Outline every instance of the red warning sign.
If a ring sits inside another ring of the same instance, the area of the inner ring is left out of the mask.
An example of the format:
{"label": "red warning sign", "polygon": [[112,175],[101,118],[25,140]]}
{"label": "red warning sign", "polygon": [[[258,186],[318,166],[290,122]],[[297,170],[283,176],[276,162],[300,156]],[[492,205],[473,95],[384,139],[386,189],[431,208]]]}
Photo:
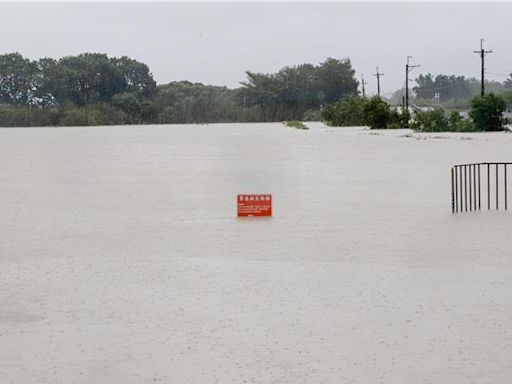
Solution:
{"label": "red warning sign", "polygon": [[254,216],[272,216],[272,196],[268,194],[258,194],[256,195],[237,195],[237,201],[238,215],[239,217]]}

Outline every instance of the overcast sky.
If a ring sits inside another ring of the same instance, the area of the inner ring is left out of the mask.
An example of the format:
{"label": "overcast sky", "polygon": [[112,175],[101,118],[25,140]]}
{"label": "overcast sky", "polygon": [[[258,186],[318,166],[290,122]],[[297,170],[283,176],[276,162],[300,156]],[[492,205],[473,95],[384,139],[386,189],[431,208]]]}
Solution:
{"label": "overcast sky", "polygon": [[148,64],[158,83],[185,80],[235,87],[244,79],[244,71],[275,72],[284,66],[305,63],[317,64],[328,57],[349,58],[359,78],[362,73],[368,82],[367,91],[376,92],[375,66],[384,74],[381,80],[381,93],[388,94],[403,86],[407,54],[413,56],[411,63],[421,65],[410,76],[430,72],[480,77],[480,58],[472,51],[479,49],[480,38],[485,37],[484,47],[494,51],[485,57],[489,79],[503,81],[512,70],[512,3],[344,3],[73,3],[1,4],[0,53],[17,51],[29,58],[51,57],[55,58],[87,52],[101,52],[113,56],[126,55]]}

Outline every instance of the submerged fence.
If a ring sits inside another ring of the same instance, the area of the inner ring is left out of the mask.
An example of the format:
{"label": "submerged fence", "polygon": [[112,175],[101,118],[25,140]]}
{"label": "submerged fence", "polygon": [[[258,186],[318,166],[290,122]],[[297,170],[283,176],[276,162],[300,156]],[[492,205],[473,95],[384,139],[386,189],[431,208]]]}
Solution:
{"label": "submerged fence", "polygon": [[506,211],[508,207],[507,166],[512,165],[512,163],[478,163],[458,165],[453,166],[451,170],[452,213],[482,210],[482,205],[489,210],[493,209],[497,210],[503,207]]}

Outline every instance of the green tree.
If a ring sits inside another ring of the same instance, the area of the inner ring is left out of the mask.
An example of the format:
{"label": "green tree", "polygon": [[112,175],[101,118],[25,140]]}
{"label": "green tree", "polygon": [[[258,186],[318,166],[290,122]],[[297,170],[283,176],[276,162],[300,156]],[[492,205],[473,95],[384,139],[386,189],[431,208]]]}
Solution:
{"label": "green tree", "polygon": [[123,92],[132,92],[143,98],[150,98],[155,94],[156,88],[156,83],[147,65],[125,56],[122,57],[110,59],[117,72],[121,74],[123,81],[121,87]]}
{"label": "green tree", "polygon": [[43,108],[49,108],[57,105],[57,101],[52,92],[55,80],[59,75],[55,68],[57,61],[50,58],[43,58],[36,61],[37,71],[37,88],[35,91],[35,99],[37,100],[36,104]]}
{"label": "green tree", "polygon": [[338,60],[329,58],[317,66],[306,64],[290,67],[285,67],[273,74],[266,74],[246,72],[247,79],[241,83],[242,87],[239,103],[246,107],[259,106],[263,113],[263,120],[268,121],[301,119],[305,111],[319,109],[326,104],[331,104],[345,96],[358,94],[357,88],[358,84],[349,59]]}
{"label": "green tree", "polygon": [[463,118],[457,111],[452,111],[449,115],[443,108],[437,108],[433,110],[427,111],[416,110],[414,113],[414,119],[410,127],[417,131],[426,132],[444,132],[448,131],[457,132],[472,132],[477,129],[471,120]]}
{"label": "green tree", "polygon": [[15,105],[32,105],[36,103],[35,95],[37,88],[38,77],[37,74],[37,65],[24,57],[18,53],[11,53],[9,54],[0,55],[0,103]]}
{"label": "green tree", "polygon": [[454,99],[468,99],[477,94],[478,89],[475,89],[475,79],[467,79],[463,76],[438,74],[435,78],[429,72],[426,76],[421,74],[415,79],[417,85],[412,88],[418,99],[433,99],[437,94],[441,102]]}
{"label": "green tree", "polygon": [[414,111],[414,119],[410,127],[418,131],[431,132],[439,132],[448,131],[449,125],[449,121],[443,108],[437,108],[431,111],[426,111],[418,110]]}
{"label": "green tree", "polygon": [[136,93],[132,92],[127,92],[123,93],[117,94],[112,97],[111,104],[116,108],[126,113],[130,117],[132,122],[139,122],[141,115],[141,102],[139,98]]}
{"label": "green tree", "polygon": [[318,75],[316,68],[310,64],[304,64],[293,67],[285,67],[277,73],[275,78],[278,84],[278,103],[280,107],[287,115],[299,120],[306,110],[318,108],[319,104],[318,94],[319,92],[317,79]]}
{"label": "green tree", "polygon": [[322,117],[332,126],[360,126],[365,124],[365,116],[364,111],[365,99],[358,96],[346,96],[336,103],[330,105],[325,108],[322,113]]}
{"label": "green tree", "polygon": [[236,90],[230,90],[225,87],[212,86],[199,83],[193,83],[186,81],[180,82],[172,82],[168,84],[159,86],[157,93],[154,99],[156,107],[160,113],[159,121],[166,123],[198,123],[232,121],[238,119],[241,114],[242,108],[237,105],[236,98],[239,96]]}
{"label": "green tree", "polygon": [[67,101],[79,106],[82,106],[102,101],[107,101],[111,99],[114,94],[122,92],[122,85],[123,80],[121,75],[116,73],[114,69],[110,64],[107,55],[103,54],[96,54],[87,53],[76,56],[70,56],[62,58],[53,66],[48,69],[49,83],[51,86],[51,93],[60,104]]}
{"label": "green tree", "polygon": [[152,102],[148,100],[143,100],[140,105],[140,116],[141,122],[146,123],[154,123],[158,122],[158,109],[156,105]]}
{"label": "green tree", "polygon": [[504,93],[500,95],[504,99],[506,103],[506,107],[509,112],[512,108],[512,90],[510,91],[504,92]]}
{"label": "green tree", "polygon": [[506,103],[503,98],[492,93],[480,97],[472,98],[471,105],[472,108],[469,114],[478,130],[487,131],[496,131],[503,130],[506,120],[502,115],[506,108]]}
{"label": "green tree", "polygon": [[338,60],[333,58],[328,58],[318,66],[318,72],[319,88],[325,93],[325,102],[328,104],[334,103],[342,97],[350,95],[357,95],[359,83],[355,77],[355,71],[352,67],[350,60],[347,58],[342,60]]}
{"label": "green tree", "polygon": [[508,78],[504,81],[504,88],[508,90],[511,89],[512,89],[512,73],[510,73]]}
{"label": "green tree", "polygon": [[281,82],[279,82],[275,74],[263,74],[246,71],[246,81],[240,83],[244,88],[241,95],[243,100],[243,105],[250,106],[258,105],[262,107],[265,121],[273,121],[277,120],[277,113],[280,101],[280,97],[283,87]]}
{"label": "green tree", "polygon": [[434,98],[436,92],[436,88],[432,74],[428,73],[427,75],[420,74],[415,80],[417,84],[413,89],[413,90],[418,98],[426,99],[430,99]]}
{"label": "green tree", "polygon": [[367,125],[374,129],[383,129],[388,128],[393,121],[393,115],[390,106],[384,101],[380,97],[375,96],[370,99],[365,101],[363,108],[363,112],[365,116],[365,120]]}
{"label": "green tree", "polygon": [[106,54],[92,53],[85,53],[77,56],[69,56],[62,58],[58,61],[44,63],[45,92],[52,95],[58,103],[71,102],[76,105],[81,106],[110,101],[114,95],[124,93],[134,93],[141,97],[150,98],[154,93],[156,84],[146,65],[126,57],[118,58],[109,58]]}

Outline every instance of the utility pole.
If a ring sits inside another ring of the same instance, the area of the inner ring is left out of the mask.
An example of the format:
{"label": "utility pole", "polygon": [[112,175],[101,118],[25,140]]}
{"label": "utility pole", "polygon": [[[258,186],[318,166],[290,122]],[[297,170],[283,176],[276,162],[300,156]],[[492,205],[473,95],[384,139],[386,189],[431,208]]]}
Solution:
{"label": "utility pole", "polygon": [[364,99],[365,97],[365,84],[367,84],[367,81],[366,83],[362,74],[361,76],[362,91],[362,95]]}
{"label": "utility pole", "polygon": [[412,56],[407,56],[406,73],[406,81],[405,88],[406,86],[405,103],[405,107],[408,112],[409,108],[409,96],[408,85],[409,81],[408,77],[409,73],[413,68],[420,67],[420,65],[410,65],[408,60],[412,58]]}
{"label": "utility pole", "polygon": [[376,67],[376,74],[373,75],[377,77],[377,84],[378,96],[380,99],[380,76],[381,76],[385,75],[383,73],[379,73],[379,69],[380,68]]}
{"label": "utility pole", "polygon": [[484,60],[485,54],[490,53],[492,53],[492,50],[486,52],[483,48],[483,43],[484,39],[482,37],[480,40],[480,50],[478,51],[472,51],[475,53],[479,54],[481,58],[481,96],[484,96],[485,92],[484,75],[485,70],[484,69]]}

